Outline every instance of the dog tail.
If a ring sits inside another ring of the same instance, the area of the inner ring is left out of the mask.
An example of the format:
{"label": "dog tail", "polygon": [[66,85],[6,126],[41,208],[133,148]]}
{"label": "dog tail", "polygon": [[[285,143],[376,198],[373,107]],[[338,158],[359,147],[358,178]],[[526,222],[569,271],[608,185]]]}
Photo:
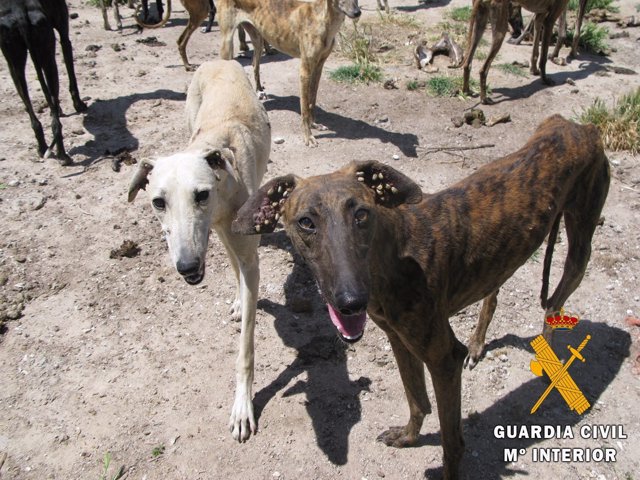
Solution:
{"label": "dog tail", "polygon": [[550,270],[554,247],[556,242],[562,213],[561,211],[557,216],[550,231],[548,238],[543,267],[543,272],[542,287],[540,296],[542,308],[547,309],[548,307],[548,294]]}
{"label": "dog tail", "polygon": [[150,29],[154,29],[163,27],[167,23],[170,18],[171,12],[171,0],[167,0],[167,8],[165,13],[164,18],[160,19],[160,22],[156,24],[147,24],[139,19],[139,13],[142,7],[141,5],[136,6],[136,11],[134,15],[134,18],[140,29],[145,28]]}

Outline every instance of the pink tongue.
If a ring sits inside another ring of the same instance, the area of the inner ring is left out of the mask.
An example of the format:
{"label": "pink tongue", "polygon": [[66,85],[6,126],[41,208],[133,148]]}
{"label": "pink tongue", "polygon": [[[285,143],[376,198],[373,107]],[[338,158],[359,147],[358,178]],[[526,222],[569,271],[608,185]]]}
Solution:
{"label": "pink tongue", "polygon": [[366,320],[366,311],[359,314],[347,316],[342,315],[329,304],[327,304],[331,320],[341,334],[348,339],[355,339],[360,337],[363,333]]}

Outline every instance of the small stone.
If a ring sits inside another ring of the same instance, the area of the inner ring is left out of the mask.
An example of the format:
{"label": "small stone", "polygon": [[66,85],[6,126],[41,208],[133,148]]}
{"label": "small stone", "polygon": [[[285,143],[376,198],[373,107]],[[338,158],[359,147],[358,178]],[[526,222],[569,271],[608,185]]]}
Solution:
{"label": "small stone", "polygon": [[7,185],[10,187],[16,187],[20,185],[21,181],[16,179],[8,182]]}
{"label": "small stone", "polygon": [[275,137],[273,141],[274,144],[281,144],[285,142],[285,139],[282,137]]}
{"label": "small stone", "polygon": [[566,81],[566,83],[570,85],[575,86],[576,83],[575,82],[572,78],[567,78]]}
{"label": "small stone", "polygon": [[579,89],[577,88],[573,88],[575,89],[571,89],[570,92],[570,93],[575,94],[579,93]]}
{"label": "small stone", "polygon": [[455,127],[457,128],[462,127],[463,124],[464,126],[464,118],[459,116],[455,116],[457,117],[452,117],[451,120]]}
{"label": "small stone", "polygon": [[503,363],[508,361],[508,358],[506,354],[502,354],[498,357],[501,362],[503,362]]}
{"label": "small stone", "polygon": [[392,159],[397,161],[398,160],[400,159],[400,156],[396,154],[395,153],[392,157]]}

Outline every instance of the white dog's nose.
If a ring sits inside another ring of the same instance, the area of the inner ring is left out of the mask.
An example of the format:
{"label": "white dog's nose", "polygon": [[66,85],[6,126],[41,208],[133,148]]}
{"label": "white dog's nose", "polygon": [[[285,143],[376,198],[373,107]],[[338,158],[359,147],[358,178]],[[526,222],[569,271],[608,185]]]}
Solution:
{"label": "white dog's nose", "polygon": [[200,263],[196,260],[186,261],[182,260],[178,260],[176,264],[176,268],[178,272],[183,276],[191,276],[199,273]]}

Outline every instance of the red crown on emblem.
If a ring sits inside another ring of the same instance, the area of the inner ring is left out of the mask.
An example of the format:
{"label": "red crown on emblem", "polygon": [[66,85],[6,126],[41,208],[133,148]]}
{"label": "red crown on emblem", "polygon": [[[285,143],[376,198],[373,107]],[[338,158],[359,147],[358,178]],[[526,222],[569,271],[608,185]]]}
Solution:
{"label": "red crown on emblem", "polygon": [[547,317],[545,321],[554,330],[569,330],[574,328],[578,324],[579,320],[578,316],[574,315],[569,312],[565,312],[563,308],[561,308],[560,311],[554,312],[554,314]]}

